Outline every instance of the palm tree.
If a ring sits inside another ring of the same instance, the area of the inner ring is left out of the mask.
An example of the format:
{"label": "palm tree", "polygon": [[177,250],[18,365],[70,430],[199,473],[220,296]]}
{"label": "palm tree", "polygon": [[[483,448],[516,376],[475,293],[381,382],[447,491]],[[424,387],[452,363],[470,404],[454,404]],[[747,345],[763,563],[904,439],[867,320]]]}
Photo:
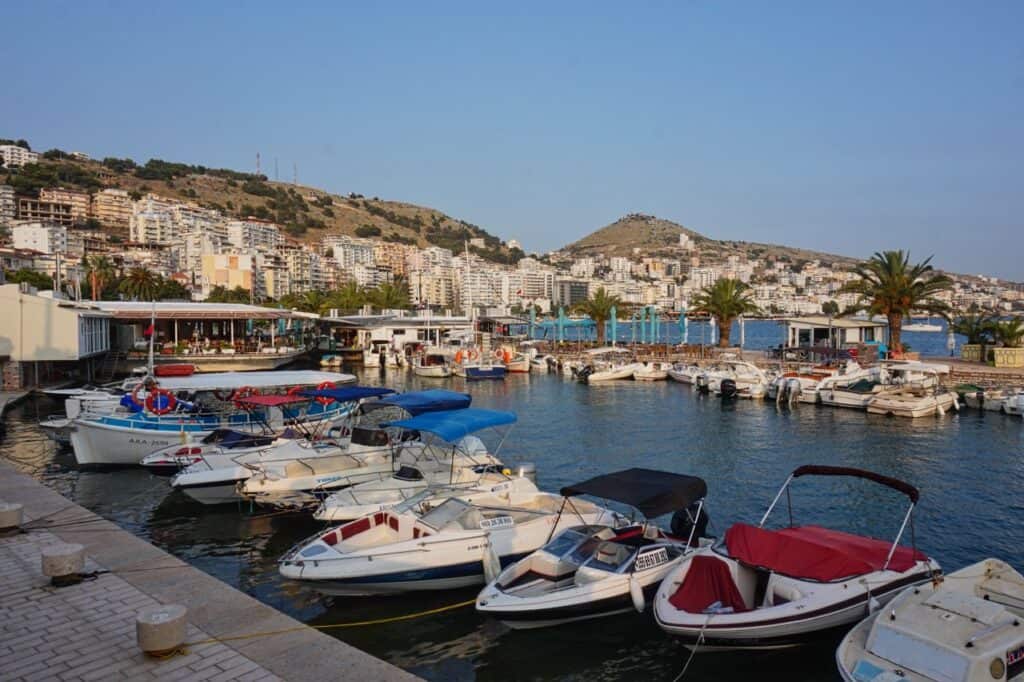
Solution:
{"label": "palm tree", "polygon": [[612,314],[612,307],[622,306],[622,300],[617,296],[608,294],[603,286],[596,290],[591,298],[578,304],[575,308],[575,311],[586,315],[595,322],[597,331],[597,344],[603,345],[605,338],[605,327]]}
{"label": "palm tree", "polygon": [[328,304],[328,297],[323,292],[314,290],[304,292],[295,294],[287,294],[281,298],[280,303],[285,307],[305,312],[319,313],[330,307]]}
{"label": "palm tree", "polygon": [[854,271],[859,279],[845,284],[843,291],[859,294],[858,302],[843,312],[848,313],[865,311],[872,315],[884,315],[889,325],[890,347],[896,351],[902,351],[901,334],[903,318],[916,311],[939,315],[948,319],[950,307],[935,296],[951,288],[953,283],[948,276],[935,274],[930,264],[931,256],[920,263],[911,265],[909,261],[910,253],[900,250],[875,253],[870,260],[855,267]]}
{"label": "palm tree", "polygon": [[1004,347],[1011,348],[1019,348],[1024,340],[1024,319],[1018,317],[1003,321],[997,321],[992,323],[991,328],[992,333],[996,340],[1002,343]]}
{"label": "palm tree", "polygon": [[691,303],[693,311],[715,316],[719,337],[719,347],[729,347],[732,322],[741,315],[761,313],[752,298],[752,290],[750,286],[737,279],[723,278],[706,287],[694,297]]}
{"label": "palm tree", "polygon": [[89,280],[92,300],[98,300],[102,297],[102,293],[105,285],[113,279],[116,273],[113,263],[109,259],[104,256],[95,256],[90,259],[86,259],[86,269]]}
{"label": "palm tree", "polygon": [[970,310],[955,320],[952,324],[951,329],[954,333],[964,335],[967,339],[967,344],[984,344],[990,340],[994,318],[973,305]]}
{"label": "palm tree", "polygon": [[330,307],[337,308],[343,310],[358,310],[365,302],[367,297],[365,291],[355,281],[351,281],[329,295],[329,299]]}
{"label": "palm tree", "polygon": [[160,286],[160,282],[158,276],[152,272],[142,267],[137,267],[131,269],[127,275],[122,281],[119,287],[122,293],[136,300],[152,300],[155,298]]}
{"label": "palm tree", "polygon": [[392,282],[384,282],[371,292],[369,296],[374,305],[381,309],[405,309],[410,307],[410,297],[407,285],[402,278],[397,278]]}

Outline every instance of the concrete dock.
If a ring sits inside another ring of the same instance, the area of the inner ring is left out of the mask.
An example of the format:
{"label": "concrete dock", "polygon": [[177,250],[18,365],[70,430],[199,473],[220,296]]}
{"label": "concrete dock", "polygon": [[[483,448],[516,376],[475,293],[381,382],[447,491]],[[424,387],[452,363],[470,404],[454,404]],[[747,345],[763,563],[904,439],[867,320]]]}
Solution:
{"label": "concrete dock", "polygon": [[[0,536],[0,679],[7,680],[230,680],[378,680],[413,681],[416,677],[291,618],[166,553],[0,462],[0,500],[24,504],[25,522],[22,532]],[[140,608],[171,603],[187,606],[189,623],[186,652],[163,660],[148,658],[136,646],[135,615]],[[40,554],[45,546],[60,542],[83,544],[88,558],[84,573],[96,573],[94,578],[73,586],[54,588],[41,573]],[[286,633],[258,636],[285,629]]]}

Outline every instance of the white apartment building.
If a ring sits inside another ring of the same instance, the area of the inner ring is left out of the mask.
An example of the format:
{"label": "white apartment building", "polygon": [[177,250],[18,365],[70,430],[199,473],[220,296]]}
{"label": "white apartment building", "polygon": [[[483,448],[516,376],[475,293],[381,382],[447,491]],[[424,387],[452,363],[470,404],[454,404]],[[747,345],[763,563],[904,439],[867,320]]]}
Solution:
{"label": "white apartment building", "polygon": [[710,267],[690,267],[687,284],[694,289],[701,289],[715,283],[720,277],[720,273],[716,268]]}
{"label": "white apartment building", "polygon": [[92,198],[91,211],[91,216],[97,220],[106,227],[122,230],[128,230],[131,222],[132,210],[132,203],[129,195],[126,190],[108,188],[95,193]]}
{"label": "white apartment building", "polygon": [[225,248],[225,241],[216,234],[201,230],[192,230],[181,235],[181,240],[171,247],[175,270],[198,276],[202,269],[202,259],[204,255],[221,253]]}
{"label": "white apartment building", "polygon": [[74,223],[84,223],[89,216],[91,200],[90,195],[84,192],[62,188],[42,188],[39,193],[39,201],[54,204],[67,204]]}
{"label": "white apartment building", "polygon": [[409,273],[409,284],[412,302],[416,305],[424,305],[432,307],[450,308],[455,306],[456,300],[456,292],[454,272],[451,267],[435,267],[432,271],[414,270]]}
{"label": "white apartment building", "polygon": [[629,258],[620,256],[614,256],[609,259],[609,266],[612,272],[616,274],[622,274],[629,275],[632,270],[632,263]]}
{"label": "white apartment building", "polygon": [[40,223],[23,223],[14,226],[11,232],[14,249],[27,249],[47,254],[66,253],[68,249],[68,235],[66,227],[54,225],[47,225]]}
{"label": "white apartment building", "polygon": [[9,167],[7,168],[19,167],[26,164],[37,163],[39,158],[39,154],[25,149],[16,145],[0,145],[0,161],[2,161],[2,165]]}
{"label": "white apartment building", "polygon": [[370,264],[357,263],[350,268],[346,268],[358,285],[362,287],[371,288],[376,287],[383,283],[391,281],[392,277],[392,271]]}
{"label": "white apartment building", "polygon": [[15,199],[14,188],[8,185],[0,185],[0,226],[4,225],[8,225],[15,220],[17,213],[17,203]]}
{"label": "white apartment building", "polygon": [[342,267],[348,269],[358,264],[369,265],[374,265],[374,242],[370,240],[355,238],[345,235],[329,235],[321,239],[321,246],[325,254],[329,248],[336,262]]}
{"label": "white apartment building", "polygon": [[248,218],[244,220],[234,220],[227,223],[226,228],[226,238],[228,243],[240,249],[272,251],[281,246],[284,240],[277,224],[252,218]]}

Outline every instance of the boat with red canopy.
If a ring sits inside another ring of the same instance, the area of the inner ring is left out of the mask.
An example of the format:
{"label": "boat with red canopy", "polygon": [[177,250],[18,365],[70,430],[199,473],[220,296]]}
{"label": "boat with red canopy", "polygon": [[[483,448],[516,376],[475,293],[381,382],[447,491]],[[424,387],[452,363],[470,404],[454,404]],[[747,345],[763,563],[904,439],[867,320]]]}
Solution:
{"label": "boat with red canopy", "polygon": [[[915,548],[899,544],[909,524],[913,540],[913,512],[919,500],[919,491],[907,483],[866,470],[844,467],[808,465],[797,468],[787,479],[758,525],[733,524],[719,543],[693,553],[665,578],[655,599],[655,618],[663,630],[682,638],[690,648],[775,648],[797,645],[857,622],[882,606],[906,587],[930,580],[941,572],[937,563]],[[911,502],[893,542],[812,525],[794,525],[791,505],[788,526],[769,530],[764,524],[784,493],[789,497],[789,487],[793,480],[808,475],[853,477],[868,480],[903,493]]]}

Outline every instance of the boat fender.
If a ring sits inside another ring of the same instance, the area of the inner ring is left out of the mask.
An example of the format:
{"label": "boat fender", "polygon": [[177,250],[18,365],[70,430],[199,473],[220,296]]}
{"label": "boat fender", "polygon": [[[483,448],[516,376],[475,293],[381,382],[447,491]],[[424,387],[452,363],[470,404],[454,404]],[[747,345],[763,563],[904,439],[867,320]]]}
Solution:
{"label": "boat fender", "polygon": [[[958,412],[960,407],[959,401],[957,397],[955,396],[954,396],[952,404],[953,409]],[[1001,409],[1005,412],[1005,408],[1001,408]]]}
{"label": "boat fender", "polygon": [[945,412],[945,409],[940,405],[936,405],[936,414],[939,418],[940,417],[944,416]]}
{"label": "boat fender", "polygon": [[493,548],[493,543],[489,540],[484,546],[482,560],[485,578],[488,584],[492,583],[497,579],[501,572],[501,565],[500,560]]}
{"label": "boat fender", "polygon": [[635,573],[631,573],[629,584],[630,593],[633,605],[638,613],[643,613],[646,605],[642,586],[637,578]]}

